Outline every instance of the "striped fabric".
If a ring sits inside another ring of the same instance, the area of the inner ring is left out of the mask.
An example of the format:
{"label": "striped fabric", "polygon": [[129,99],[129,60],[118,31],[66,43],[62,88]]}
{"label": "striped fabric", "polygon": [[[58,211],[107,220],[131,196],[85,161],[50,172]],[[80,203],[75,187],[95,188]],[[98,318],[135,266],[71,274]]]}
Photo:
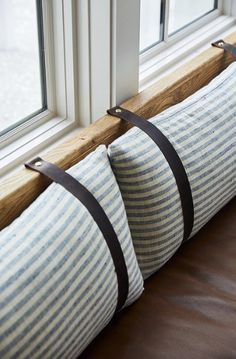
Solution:
{"label": "striped fabric", "polygon": [[[0,233],[0,359],[76,358],[109,321],[113,315],[117,301],[117,280],[112,259],[105,241],[98,227],[85,207],[67,191],[57,184],[52,184],[18,219]],[[70,173],[89,189],[102,206],[113,226],[123,250],[129,277],[129,291],[126,305],[130,304],[139,297],[143,289],[143,281],[135,255],[122,199],[109,163],[105,146],[100,146],[97,150],[71,169]]]}
{"label": "striped fabric", "polygon": [[[233,63],[207,86],[182,102],[154,117],[150,121],[157,126],[170,141],[180,157],[186,170],[190,182],[193,198],[195,215],[192,236],[225,204],[236,194],[236,63]],[[124,200],[132,237],[139,264],[145,279],[163,265],[175,252],[181,244],[183,237],[183,220],[179,194],[174,177],[165,158],[155,144],[146,134],[137,128],[133,128],[124,135],[112,143],[109,147],[110,160]]]}

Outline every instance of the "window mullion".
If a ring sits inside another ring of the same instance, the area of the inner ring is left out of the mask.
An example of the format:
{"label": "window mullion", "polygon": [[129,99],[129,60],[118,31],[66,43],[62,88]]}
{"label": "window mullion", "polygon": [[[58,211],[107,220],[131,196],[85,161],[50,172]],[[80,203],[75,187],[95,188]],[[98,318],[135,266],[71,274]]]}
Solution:
{"label": "window mullion", "polygon": [[163,41],[167,42],[168,40],[168,33],[169,17],[170,1],[171,0],[164,0],[164,26],[163,37]]}
{"label": "window mullion", "polygon": [[45,63],[44,46],[43,25],[43,18],[42,1],[38,0],[37,0],[36,5],[37,3],[37,23],[38,31],[39,51],[40,65],[41,85],[42,106],[44,110],[45,109],[47,108],[47,95],[46,74]]}
{"label": "window mullion", "polygon": [[[63,0],[57,1],[48,1],[48,2],[44,0],[45,6],[47,3],[51,5],[52,9],[52,18],[48,20],[49,22],[45,30],[47,33],[52,24],[52,36],[50,36],[49,41],[46,48],[46,52],[49,52],[47,57],[49,66],[48,67],[48,72],[49,76],[51,76],[52,82],[48,82],[50,87],[47,92],[48,94],[53,93],[54,96],[53,109],[50,105],[50,101],[48,101],[48,108],[55,113],[65,119],[67,115],[66,104],[66,93],[65,54],[64,11],[63,4]],[[53,76],[52,77],[49,73],[52,72]]]}
{"label": "window mullion", "polygon": [[76,4],[75,0],[68,0],[63,2],[64,24],[64,43],[65,73],[66,102],[67,118],[75,121],[78,119],[77,108],[77,97],[78,99],[77,90],[77,78],[78,80],[77,71],[77,55],[76,23]]}
{"label": "window mullion", "polygon": [[139,78],[139,35],[140,13],[140,0],[104,0],[96,1],[90,0],[88,12],[89,18],[89,80],[90,88],[89,92],[90,108],[90,121],[92,122],[106,113],[107,108],[122,102],[138,92]]}
{"label": "window mullion", "polygon": [[235,17],[236,15],[236,2],[232,0],[223,0],[224,9],[224,13],[227,15]]}
{"label": "window mullion", "polygon": [[221,11],[222,11],[224,15],[232,16],[232,9],[233,3],[236,1],[228,0],[219,0],[218,9],[219,7]]}
{"label": "window mullion", "polygon": [[78,94],[77,99],[77,115],[80,126],[81,125],[84,127],[89,125],[91,116],[90,95],[90,29],[89,10],[90,8],[88,0],[81,0],[76,2],[76,8],[75,10],[77,27],[76,28],[77,35],[76,39],[77,43],[77,90]]}
{"label": "window mullion", "polygon": [[103,0],[97,1],[89,0],[90,7],[89,11],[90,18],[89,20],[90,26],[90,88],[91,122],[94,122],[99,117],[103,116],[106,110],[110,105],[111,59],[111,20],[110,16],[111,12],[111,7],[110,0]]}
{"label": "window mullion", "polygon": [[140,19],[140,0],[112,0],[112,46],[111,50],[112,60],[111,95],[111,102],[112,106],[120,104],[130,97],[138,93],[139,81],[139,41]]}
{"label": "window mullion", "polygon": [[43,27],[44,47],[45,65],[46,83],[47,103],[47,107],[50,111],[55,112],[55,95],[56,97],[55,90],[55,69],[54,62],[55,64],[54,45],[54,35],[53,37],[54,32],[53,21],[52,22],[53,16],[53,9],[52,2],[50,1],[43,0],[42,3],[43,23]]}

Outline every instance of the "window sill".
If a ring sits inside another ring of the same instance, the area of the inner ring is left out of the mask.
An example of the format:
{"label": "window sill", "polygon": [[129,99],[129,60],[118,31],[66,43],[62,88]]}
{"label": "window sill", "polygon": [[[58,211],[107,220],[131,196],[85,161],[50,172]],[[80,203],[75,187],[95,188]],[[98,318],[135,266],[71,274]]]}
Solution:
{"label": "window sill", "polygon": [[236,18],[221,15],[214,19],[209,23],[193,33],[178,41],[170,41],[170,43],[161,43],[140,56],[140,65],[139,90],[141,91],[147,88],[158,80],[172,72],[185,63],[189,61],[200,53],[208,48],[210,43],[226,36],[236,31]]}
{"label": "window sill", "polygon": [[59,117],[53,117],[51,111],[44,111],[44,113],[34,117],[34,123],[31,123],[30,131],[28,125],[23,125],[20,130],[10,132],[1,137],[0,148],[0,179],[2,179],[9,174],[12,174],[12,170],[17,169],[19,165],[33,156],[47,149],[51,143],[55,143],[63,136],[75,128],[75,122],[70,120]]}

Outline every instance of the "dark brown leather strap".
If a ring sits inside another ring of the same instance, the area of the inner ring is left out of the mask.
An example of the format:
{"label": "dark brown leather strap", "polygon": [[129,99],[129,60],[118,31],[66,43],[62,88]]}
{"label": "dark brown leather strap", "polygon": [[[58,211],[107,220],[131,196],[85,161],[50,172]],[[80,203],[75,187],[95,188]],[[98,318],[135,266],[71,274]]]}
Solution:
{"label": "dark brown leather strap", "polygon": [[223,49],[224,50],[231,54],[232,56],[236,57],[236,48],[232,45],[224,42],[224,40],[219,40],[217,41],[213,43],[212,42],[212,46]]}
{"label": "dark brown leather strap", "polygon": [[116,234],[111,223],[103,209],[95,198],[82,184],[69,174],[55,165],[45,161],[39,157],[37,157],[32,161],[25,164],[26,168],[33,170],[42,174],[62,186],[79,200],[87,209],[90,213],[100,229],[108,246],[114,263],[118,284],[118,296],[116,310],[117,311],[121,309],[125,303],[128,295],[129,282],[126,264],[121,246]]}
{"label": "dark brown leather strap", "polygon": [[146,133],[155,143],[159,148],[165,157],[174,175],[179,192],[180,196],[183,214],[184,228],[184,233],[183,240],[187,240],[192,232],[194,217],[194,211],[192,195],[190,184],[184,167],[180,158],[172,145],[162,132],[154,125],[150,122],[127,110],[120,107],[115,107],[107,111],[110,115],[115,116],[124,120],[138,127]]}

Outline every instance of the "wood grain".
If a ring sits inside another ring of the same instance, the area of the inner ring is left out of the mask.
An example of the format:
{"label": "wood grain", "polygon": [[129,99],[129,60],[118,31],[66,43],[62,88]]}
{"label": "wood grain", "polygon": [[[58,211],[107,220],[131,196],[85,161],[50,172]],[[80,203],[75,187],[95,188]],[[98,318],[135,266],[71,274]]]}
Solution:
{"label": "wood grain", "polygon": [[[217,75],[233,61],[233,58],[219,49],[210,47],[210,48],[185,65],[142,92],[122,104],[122,106],[142,116],[147,119],[159,113],[165,109],[183,100],[190,95],[206,84]],[[101,143],[108,145],[116,138],[125,132],[128,128],[126,124],[120,120],[110,116],[106,115],[87,128],[83,130],[75,137],[54,149],[44,156],[45,159],[52,162],[65,169],[67,169],[79,161],[96,148]],[[0,230],[8,225],[45,189],[48,184],[44,178],[38,174],[27,170],[23,168],[16,174],[0,183]],[[236,45],[236,34],[234,33],[224,39],[227,42]]]}

